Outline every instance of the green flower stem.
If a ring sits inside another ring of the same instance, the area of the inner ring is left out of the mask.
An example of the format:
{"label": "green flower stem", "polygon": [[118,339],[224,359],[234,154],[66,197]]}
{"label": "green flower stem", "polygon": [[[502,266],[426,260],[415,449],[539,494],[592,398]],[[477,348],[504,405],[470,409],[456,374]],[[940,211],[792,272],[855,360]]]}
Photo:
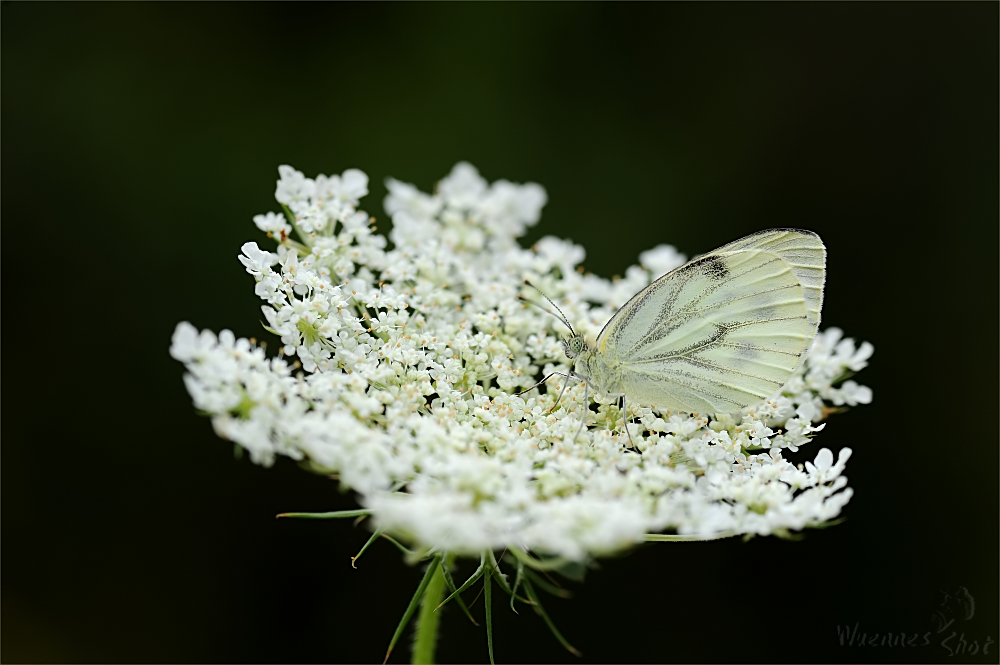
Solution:
{"label": "green flower stem", "polygon": [[704,536],[692,535],[660,534],[645,534],[645,542],[700,542],[734,537],[740,534],[733,532],[721,532]]}
{"label": "green flower stem", "polygon": [[280,203],[286,218],[289,222],[302,242],[300,243],[290,238],[286,238],[286,245],[301,250],[305,250],[302,255],[307,255],[311,253],[311,247],[309,241],[309,235],[301,230],[299,226],[296,217],[289,207],[285,203]]}
{"label": "green flower stem", "polygon": [[[438,566],[433,575],[423,595],[416,628],[416,637],[412,653],[411,662],[415,665],[425,665],[434,663],[438,628],[441,614],[435,611],[442,599],[446,585],[443,570],[444,566]],[[445,564],[450,566],[454,559],[453,555],[448,555]]]}
{"label": "green flower stem", "polygon": [[492,608],[491,591],[493,575],[493,571],[491,570],[484,575],[485,579],[484,593],[485,599],[486,626],[487,630],[488,650],[490,662],[491,665],[495,664],[493,649],[492,622]]}
{"label": "green flower stem", "polygon": [[515,547],[508,547],[508,551],[530,568],[541,571],[556,570],[563,567],[569,563],[567,560],[560,558],[554,558],[546,560],[541,560],[531,557],[525,552]]}
{"label": "green flower stem", "polygon": [[353,510],[317,513],[285,513],[276,515],[276,518],[293,518],[316,519],[337,519],[366,516],[371,514],[371,511],[366,509]]}

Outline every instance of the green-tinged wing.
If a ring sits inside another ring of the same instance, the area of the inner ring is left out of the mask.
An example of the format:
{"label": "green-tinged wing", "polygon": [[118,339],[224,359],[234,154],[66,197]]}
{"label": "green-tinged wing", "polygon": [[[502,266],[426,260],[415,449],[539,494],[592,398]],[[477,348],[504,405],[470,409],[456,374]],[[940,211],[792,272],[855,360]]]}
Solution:
{"label": "green-tinged wing", "polygon": [[601,361],[620,372],[621,386],[627,397],[642,403],[693,413],[730,412],[766,398],[780,388],[803,360],[819,324],[825,269],[825,247],[814,232],[778,228],[754,234],[695,259],[660,278],[629,301],[607,325],[598,340],[597,353]]}

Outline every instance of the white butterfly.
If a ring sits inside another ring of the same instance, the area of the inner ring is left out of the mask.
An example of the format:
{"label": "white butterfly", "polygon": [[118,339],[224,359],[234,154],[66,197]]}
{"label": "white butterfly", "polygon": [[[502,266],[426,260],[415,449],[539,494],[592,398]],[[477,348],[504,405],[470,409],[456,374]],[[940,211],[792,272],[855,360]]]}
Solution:
{"label": "white butterfly", "polygon": [[700,414],[732,412],[771,396],[782,386],[803,361],[819,325],[825,277],[826,250],[817,233],[795,229],[770,229],[747,236],[699,257],[657,279],[630,299],[606,324],[593,347],[585,342],[563,315],[558,317],[570,330],[571,336],[563,342],[566,356],[575,363],[568,377],[580,379],[601,393],[667,409]]}

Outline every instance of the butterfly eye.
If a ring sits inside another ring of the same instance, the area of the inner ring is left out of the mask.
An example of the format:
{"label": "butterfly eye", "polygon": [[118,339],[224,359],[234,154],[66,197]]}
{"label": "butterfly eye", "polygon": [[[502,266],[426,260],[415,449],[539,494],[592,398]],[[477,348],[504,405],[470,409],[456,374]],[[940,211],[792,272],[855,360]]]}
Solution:
{"label": "butterfly eye", "polygon": [[568,348],[572,353],[572,357],[577,356],[583,352],[584,348],[584,343],[581,337],[577,336],[573,336],[568,342]]}

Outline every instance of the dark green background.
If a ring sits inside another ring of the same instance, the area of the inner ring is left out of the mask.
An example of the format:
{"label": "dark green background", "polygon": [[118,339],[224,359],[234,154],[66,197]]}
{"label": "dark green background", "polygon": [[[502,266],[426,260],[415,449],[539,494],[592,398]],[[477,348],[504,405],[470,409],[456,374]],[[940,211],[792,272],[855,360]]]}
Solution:
{"label": "dark green background", "polygon": [[[272,209],[277,165],[288,163],[310,175],[360,167],[373,178],[365,209],[380,217],[386,175],[429,188],[459,160],[473,161],[487,178],[541,182],[551,201],[527,243],[547,233],[568,237],[588,248],[587,268],[606,276],[622,272],[642,250],[669,241],[691,256],[758,229],[788,225],[819,231],[830,251],[825,321],[876,345],[872,365],[859,378],[874,389],[875,402],[832,419],[818,445],[855,450],[847,472],[855,492],[843,525],[793,542],[774,540],[648,546],[600,565],[569,601],[552,599],[548,610],[587,661],[936,662],[950,657],[939,645],[911,648],[839,647],[836,626],[859,623],[861,631],[925,633],[942,592],[964,585],[976,599],[976,615],[954,625],[968,640],[992,638],[991,653],[950,660],[997,661],[998,485],[997,481],[998,7],[996,3],[570,5],[566,4],[2,4],[4,366],[2,655],[4,662],[379,661],[420,575],[388,545],[375,546],[353,571],[348,563],[368,533],[345,522],[276,521],[278,511],[347,509],[353,497],[286,461],[269,470],[238,461],[193,409],[167,345],[177,321],[259,337],[259,302],[236,256],[243,241],[264,241],[250,217]],[[574,662],[529,611],[515,616],[497,603],[497,660]],[[441,661],[486,661],[486,636],[453,610],[444,616]],[[407,660],[407,640],[391,660]]]}

